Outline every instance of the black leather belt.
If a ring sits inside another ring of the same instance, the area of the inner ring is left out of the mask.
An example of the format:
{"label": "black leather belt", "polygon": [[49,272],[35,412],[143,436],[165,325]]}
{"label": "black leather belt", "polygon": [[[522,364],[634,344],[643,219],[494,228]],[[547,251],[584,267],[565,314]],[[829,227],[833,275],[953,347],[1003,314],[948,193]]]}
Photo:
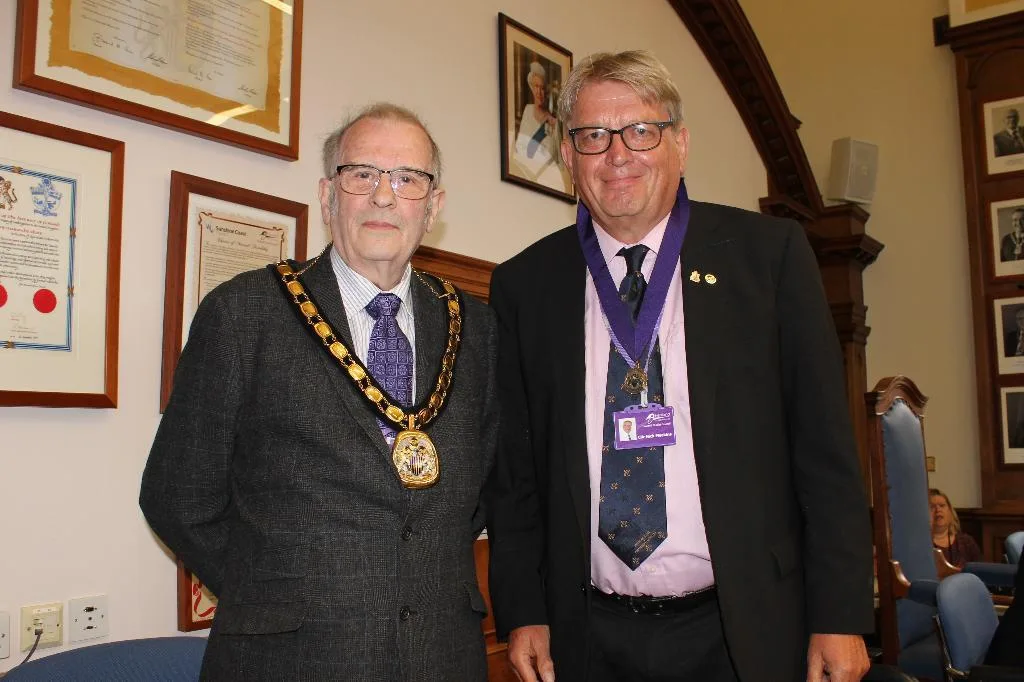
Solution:
{"label": "black leather belt", "polygon": [[681,613],[691,610],[716,598],[717,594],[716,586],[712,586],[677,597],[673,596],[660,597],[652,596],[634,596],[603,592],[595,587],[591,586],[590,591],[596,601],[616,609],[629,611],[637,614],[656,615],[664,615]]}

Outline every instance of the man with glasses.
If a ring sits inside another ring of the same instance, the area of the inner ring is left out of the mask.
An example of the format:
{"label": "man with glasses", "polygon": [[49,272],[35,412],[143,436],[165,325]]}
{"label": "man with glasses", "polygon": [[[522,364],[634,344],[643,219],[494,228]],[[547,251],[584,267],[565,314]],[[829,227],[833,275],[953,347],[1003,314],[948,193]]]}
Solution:
{"label": "man with glasses", "polygon": [[[560,148],[581,195],[577,223],[545,238],[494,270],[490,294],[499,328],[498,387],[502,410],[498,458],[485,495],[491,551],[490,589],[499,635],[509,639],[509,659],[523,682],[698,680],[705,682],[858,681],[869,665],[860,633],[872,631],[871,551],[868,515],[845,397],[839,346],[813,254],[801,227],[794,222],[689,200],[683,180],[689,140],[678,92],[663,64],[644,51],[589,56],[572,71],[562,91],[559,111],[568,134]],[[636,424],[636,441],[614,437],[626,419]]]}
{"label": "man with glasses", "polygon": [[200,305],[176,371],[174,387],[143,477],[141,505],[151,526],[172,551],[220,598],[203,667],[204,680],[485,681],[486,661],[480,622],[486,609],[476,581],[473,544],[484,523],[478,498],[496,449],[496,331],[492,311],[444,281],[412,269],[409,261],[444,204],[439,149],[416,115],[392,104],[377,104],[363,111],[325,140],[319,195],[322,218],[334,242],[310,262],[281,264],[243,274],[213,290]]}

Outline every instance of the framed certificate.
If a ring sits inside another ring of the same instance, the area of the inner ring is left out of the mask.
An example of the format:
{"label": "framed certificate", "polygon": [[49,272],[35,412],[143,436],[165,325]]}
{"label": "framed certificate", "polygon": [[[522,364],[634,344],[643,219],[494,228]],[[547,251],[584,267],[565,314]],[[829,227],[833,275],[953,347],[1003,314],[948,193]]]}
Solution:
{"label": "framed certificate", "polygon": [[234,2],[215,0],[19,0],[14,65],[14,86],[292,160],[298,157],[302,0],[270,0]]}
{"label": "framed certificate", "polygon": [[0,406],[23,405],[58,407],[116,407],[121,217],[124,167],[124,142],[0,112]]}
{"label": "framed certificate", "polygon": [[214,287],[238,274],[289,258],[304,260],[306,252],[308,205],[172,170],[169,212],[161,391],[160,402],[162,411],[170,396],[174,371],[192,319],[200,302]]}
{"label": "framed certificate", "polygon": [[184,632],[194,631],[211,627],[216,611],[218,603],[217,597],[212,594],[193,573],[186,568],[180,559],[177,563],[177,608],[178,630]]}

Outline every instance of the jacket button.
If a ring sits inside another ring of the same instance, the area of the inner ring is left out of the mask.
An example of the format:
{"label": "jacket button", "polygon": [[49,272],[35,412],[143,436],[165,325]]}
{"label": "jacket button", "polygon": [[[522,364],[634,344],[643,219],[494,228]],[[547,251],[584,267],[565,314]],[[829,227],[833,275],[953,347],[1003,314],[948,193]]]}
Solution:
{"label": "jacket button", "polygon": [[401,536],[403,540],[407,541],[411,539],[413,532],[413,528],[410,526],[405,526],[402,532]]}
{"label": "jacket button", "polygon": [[408,606],[403,606],[400,612],[399,616],[401,621],[406,621],[410,618],[412,611]]}

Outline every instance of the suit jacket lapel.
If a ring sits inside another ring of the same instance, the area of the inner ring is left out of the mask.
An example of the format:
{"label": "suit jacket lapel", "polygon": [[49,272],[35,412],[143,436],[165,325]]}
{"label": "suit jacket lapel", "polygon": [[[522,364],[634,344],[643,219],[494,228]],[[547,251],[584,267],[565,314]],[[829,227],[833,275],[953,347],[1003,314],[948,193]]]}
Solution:
{"label": "suit jacket lapel", "polygon": [[564,455],[570,491],[588,557],[590,545],[590,490],[586,430],[585,401],[586,370],[585,365],[585,304],[586,267],[575,229],[567,232],[568,244],[556,251],[560,257],[559,263],[545,274],[549,281],[549,291],[563,297],[561,304],[544,306],[548,314],[544,318],[554,345],[549,361],[555,365],[559,407],[562,412]]}
{"label": "suit jacket lapel", "polygon": [[[326,249],[314,265],[302,275],[301,279],[318,308],[321,316],[325,318],[346,347],[358,357],[353,345],[351,333],[338,285],[330,260],[329,253]],[[319,350],[322,358],[329,366],[325,372],[341,398],[343,404],[351,416],[383,455],[390,459],[390,452],[377,423],[374,409],[334,358]],[[417,339],[420,331],[417,326]]]}
{"label": "suit jacket lapel", "polygon": [[415,405],[422,405],[430,394],[434,390],[442,356],[447,344],[448,322],[447,306],[442,304],[437,294],[443,292],[439,284],[431,284],[437,288],[436,293],[420,280],[417,275],[413,273],[411,288],[414,309],[416,370]]}
{"label": "suit jacket lapel", "polygon": [[719,229],[717,218],[702,205],[693,203],[686,237],[681,252],[681,274],[683,291],[688,388],[695,459],[699,476],[703,467],[710,461],[721,341],[722,318],[728,306],[727,295],[730,277],[728,251],[728,239]]}

